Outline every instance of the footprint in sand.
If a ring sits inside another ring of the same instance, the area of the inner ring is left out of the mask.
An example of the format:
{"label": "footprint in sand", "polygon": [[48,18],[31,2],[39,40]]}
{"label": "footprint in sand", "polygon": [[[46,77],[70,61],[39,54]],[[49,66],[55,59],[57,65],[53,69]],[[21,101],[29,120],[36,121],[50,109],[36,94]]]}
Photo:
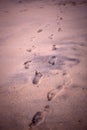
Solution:
{"label": "footprint in sand", "polygon": [[51,106],[47,105],[45,106],[43,111],[40,111],[36,112],[36,113],[33,117],[31,123],[29,124],[29,128],[32,128],[38,126],[44,122],[49,112],[50,107]]}
{"label": "footprint in sand", "polygon": [[53,39],[54,34],[52,34],[47,38],[52,39]]}
{"label": "footprint in sand", "polygon": [[62,29],[60,28],[58,28],[58,32],[62,31]]}
{"label": "footprint in sand", "polygon": [[28,10],[26,8],[19,11],[22,12],[20,13],[25,12]]}
{"label": "footprint in sand", "polygon": [[43,76],[41,72],[37,72],[36,70],[35,75],[33,79],[32,83],[36,85],[38,84],[42,76]]}
{"label": "footprint in sand", "polygon": [[20,0],[18,2],[18,3],[22,3],[24,1]]}
{"label": "footprint in sand", "polygon": [[63,17],[60,17],[60,20],[63,20]]}
{"label": "footprint in sand", "polygon": [[52,65],[55,65],[57,61],[57,57],[56,56],[52,56],[49,60],[48,63]]}
{"label": "footprint in sand", "polygon": [[80,63],[80,60],[77,58],[73,58],[67,57],[64,59],[68,62],[70,62],[69,66],[72,67]]}
{"label": "footprint in sand", "polygon": [[29,67],[31,60],[24,62],[24,65],[25,69],[29,69]]}
{"label": "footprint in sand", "polygon": [[30,52],[32,51],[32,49],[28,49],[25,51]]}
{"label": "footprint in sand", "polygon": [[64,83],[62,84],[64,84],[64,88],[68,88],[66,87],[71,86],[72,82],[72,78],[71,78],[70,74],[69,74],[65,72],[63,72],[64,79]]}
{"label": "footprint in sand", "polygon": [[57,48],[55,44],[52,46],[52,50],[57,50]]}
{"label": "footprint in sand", "polygon": [[55,99],[58,93],[63,87],[64,86],[60,85],[56,88],[51,90],[47,93],[47,100],[50,101],[54,99],[54,97]]}
{"label": "footprint in sand", "polygon": [[37,33],[41,33],[43,30],[44,29],[39,29],[37,32]]}
{"label": "footprint in sand", "polygon": [[57,88],[50,90],[47,94],[47,100],[50,101],[54,99],[58,96],[59,92],[68,86],[70,86],[72,82],[72,81],[69,74],[66,75],[66,73],[63,73],[63,76],[66,76],[64,80],[64,81],[63,85],[59,85]]}

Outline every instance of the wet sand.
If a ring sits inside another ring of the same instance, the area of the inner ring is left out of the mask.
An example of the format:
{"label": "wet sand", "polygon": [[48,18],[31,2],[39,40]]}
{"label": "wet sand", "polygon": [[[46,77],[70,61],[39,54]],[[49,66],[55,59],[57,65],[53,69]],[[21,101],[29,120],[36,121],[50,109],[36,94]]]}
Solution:
{"label": "wet sand", "polygon": [[87,0],[80,0],[76,1],[66,0],[62,1],[58,0],[20,0],[1,0],[0,3],[0,74],[0,130],[63,130],[87,130],[87,73],[87,26],[86,28],[87,20]]}

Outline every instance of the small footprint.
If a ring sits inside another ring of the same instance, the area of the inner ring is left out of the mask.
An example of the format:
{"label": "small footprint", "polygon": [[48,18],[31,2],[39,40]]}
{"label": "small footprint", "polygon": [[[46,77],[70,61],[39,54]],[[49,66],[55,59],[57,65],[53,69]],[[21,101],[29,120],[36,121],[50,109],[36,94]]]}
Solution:
{"label": "small footprint", "polygon": [[38,8],[42,8],[41,9],[45,7],[41,6]]}
{"label": "small footprint", "polygon": [[25,9],[20,10],[20,12],[26,12],[27,11],[26,7]]}
{"label": "small footprint", "polygon": [[62,31],[62,29],[60,28],[58,28],[58,32]]}
{"label": "small footprint", "polygon": [[48,114],[50,106],[48,105],[45,106],[43,111],[40,111],[36,112],[36,113],[33,117],[31,123],[29,124],[29,128],[32,128],[41,124],[44,122]]}
{"label": "small footprint", "polygon": [[28,49],[25,51],[30,52],[32,51],[32,49]]}
{"label": "small footprint", "polygon": [[47,38],[52,39],[53,39],[54,34],[52,34]]}
{"label": "small footprint", "polygon": [[55,44],[52,46],[52,50],[57,50],[57,48]]}
{"label": "small footprint", "polygon": [[43,29],[40,29],[36,32],[39,33],[43,31]]}
{"label": "small footprint", "polygon": [[22,3],[22,0],[19,0],[18,3]]}
{"label": "small footprint", "polygon": [[60,85],[55,89],[53,89],[47,93],[47,100],[50,101],[54,99],[55,98],[57,98],[55,97],[59,94],[58,93],[63,87],[64,86]]}
{"label": "small footprint", "polygon": [[36,70],[35,75],[32,82],[34,84],[38,84],[40,80],[41,77],[43,76],[41,72],[37,72]]}
{"label": "small footprint", "polygon": [[62,16],[61,18],[60,16],[60,20],[63,20]]}
{"label": "small footprint", "polygon": [[29,67],[31,60],[24,62],[24,65],[25,69],[29,69]]}
{"label": "small footprint", "polygon": [[48,62],[49,64],[54,65],[56,64],[57,58],[56,56],[52,56]]}

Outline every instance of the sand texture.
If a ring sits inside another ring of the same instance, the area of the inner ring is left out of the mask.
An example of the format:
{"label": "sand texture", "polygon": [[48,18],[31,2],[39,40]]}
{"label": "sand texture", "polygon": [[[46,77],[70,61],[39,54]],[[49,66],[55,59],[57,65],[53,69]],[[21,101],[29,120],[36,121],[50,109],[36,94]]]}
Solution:
{"label": "sand texture", "polygon": [[87,130],[87,0],[24,0],[0,0],[0,130]]}

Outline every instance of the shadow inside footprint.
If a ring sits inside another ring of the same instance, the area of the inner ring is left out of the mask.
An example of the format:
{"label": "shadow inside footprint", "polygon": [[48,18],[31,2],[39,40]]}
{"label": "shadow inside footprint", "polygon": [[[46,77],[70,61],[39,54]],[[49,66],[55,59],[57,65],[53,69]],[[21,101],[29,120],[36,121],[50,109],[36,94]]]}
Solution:
{"label": "shadow inside footprint", "polygon": [[32,82],[34,84],[38,84],[40,80],[41,77],[43,76],[41,72],[37,72],[36,70],[35,75]]}
{"label": "shadow inside footprint", "polygon": [[29,69],[29,63],[32,61],[27,61],[23,63],[25,64],[24,65],[25,69]]}
{"label": "shadow inside footprint", "polygon": [[70,65],[72,65],[72,66],[76,65],[80,63],[80,60],[76,58],[65,57],[65,60],[70,62],[69,66]]}
{"label": "shadow inside footprint", "polygon": [[57,58],[56,56],[52,56],[48,62],[49,64],[54,65],[56,64]]}

